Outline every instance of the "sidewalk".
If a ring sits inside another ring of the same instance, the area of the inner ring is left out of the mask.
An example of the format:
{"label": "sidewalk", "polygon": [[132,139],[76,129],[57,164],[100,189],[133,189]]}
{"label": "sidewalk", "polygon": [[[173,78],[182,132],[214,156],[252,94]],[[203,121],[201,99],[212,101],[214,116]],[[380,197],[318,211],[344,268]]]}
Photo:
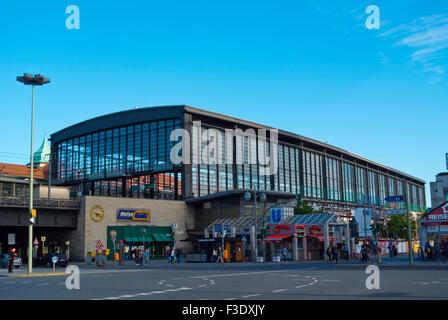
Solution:
{"label": "sidewalk", "polygon": [[[406,266],[410,267],[409,260],[409,255],[402,255],[392,258],[388,256],[382,256],[382,262],[381,266],[402,266],[400,267]],[[443,263],[440,261],[422,261],[419,256],[414,256],[413,261],[413,266],[424,267],[448,267],[448,263]],[[368,265],[373,263],[361,263],[358,258],[357,260],[345,261],[347,260],[339,260],[338,264],[332,264],[335,265],[339,265],[343,266],[350,265]],[[377,264],[376,262],[372,264]]]}

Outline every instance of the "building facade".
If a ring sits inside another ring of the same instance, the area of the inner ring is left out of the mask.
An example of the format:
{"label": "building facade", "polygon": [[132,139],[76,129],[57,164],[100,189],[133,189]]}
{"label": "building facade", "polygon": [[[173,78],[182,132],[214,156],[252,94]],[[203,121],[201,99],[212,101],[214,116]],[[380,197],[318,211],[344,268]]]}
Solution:
{"label": "building facade", "polygon": [[[79,123],[52,134],[51,139],[51,159],[52,185],[69,186],[78,197],[109,197],[126,199],[126,206],[118,200],[112,200],[117,206],[110,209],[109,215],[116,218],[118,210],[133,207],[131,199],[153,200],[184,203],[184,215],[167,208],[165,214],[171,217],[159,226],[167,227],[168,220],[186,232],[178,239],[185,240],[203,235],[203,230],[217,219],[249,216],[255,212],[262,217],[265,209],[283,199],[299,198],[308,200],[312,205],[325,211],[349,214],[359,205],[381,209],[405,205],[383,201],[387,195],[405,194],[412,212],[421,212],[425,207],[425,181],[330,145],[292,133],[237,118],[183,105],[136,109],[102,116]],[[243,195],[245,191],[266,193],[267,202],[255,210],[253,206],[244,201]],[[275,161],[275,170],[266,172],[266,164],[270,161]],[[226,138],[229,130],[243,133]],[[176,136],[176,129],[186,132],[187,136]],[[173,161],[176,157],[184,159],[181,163]],[[90,211],[89,203],[81,210]],[[147,201],[148,209],[156,203]],[[84,251],[92,244],[84,244]],[[108,228],[104,225],[101,234]],[[175,148],[180,145],[181,150]]]}
{"label": "building facade", "polygon": [[431,202],[431,208],[435,208],[444,203],[448,201],[448,172],[443,172],[436,175],[436,181],[434,182],[430,182]]}

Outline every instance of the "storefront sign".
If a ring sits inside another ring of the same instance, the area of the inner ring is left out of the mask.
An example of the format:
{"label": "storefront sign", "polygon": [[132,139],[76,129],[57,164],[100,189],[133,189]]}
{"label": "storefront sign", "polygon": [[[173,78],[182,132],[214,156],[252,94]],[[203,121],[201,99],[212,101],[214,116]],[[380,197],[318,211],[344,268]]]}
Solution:
{"label": "storefront sign", "polygon": [[422,221],[422,225],[447,225],[448,223],[448,202],[446,202],[446,203],[436,208],[432,211],[426,215]]}
{"label": "storefront sign", "polygon": [[151,214],[150,210],[129,209],[119,209],[118,212],[117,216],[117,220],[138,221],[149,221],[150,219]]}
{"label": "storefront sign", "polygon": [[15,245],[15,233],[11,233],[9,234],[8,235],[8,245]]}
{"label": "storefront sign", "polygon": [[272,225],[270,228],[270,234],[294,234],[295,232],[295,225],[293,224],[280,224],[276,225]]}

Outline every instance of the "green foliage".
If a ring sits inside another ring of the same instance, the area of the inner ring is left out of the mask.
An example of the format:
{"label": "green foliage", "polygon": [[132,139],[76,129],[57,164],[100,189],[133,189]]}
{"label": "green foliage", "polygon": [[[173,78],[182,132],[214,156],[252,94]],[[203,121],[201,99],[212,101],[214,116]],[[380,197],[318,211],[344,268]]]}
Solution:
{"label": "green foliage", "polygon": [[297,215],[307,214],[311,214],[322,213],[319,211],[314,209],[306,200],[302,200],[294,209],[294,214]]}
{"label": "green foliage", "polygon": [[[398,238],[405,239],[407,239],[408,235],[407,230],[407,216],[405,215],[392,215],[390,219],[387,223],[388,233],[390,235],[388,236],[392,238],[394,233],[396,234]],[[414,235],[415,233],[416,228],[416,224],[415,220],[411,218],[410,222],[411,228],[411,235]]]}

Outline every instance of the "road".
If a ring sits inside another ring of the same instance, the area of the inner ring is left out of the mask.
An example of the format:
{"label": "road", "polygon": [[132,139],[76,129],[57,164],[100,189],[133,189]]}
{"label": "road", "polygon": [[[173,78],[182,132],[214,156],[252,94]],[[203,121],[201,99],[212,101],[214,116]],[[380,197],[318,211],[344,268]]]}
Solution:
{"label": "road", "polygon": [[380,289],[367,290],[365,283],[367,277],[365,265],[331,265],[321,262],[316,263],[254,264],[247,263],[219,264],[156,264],[149,267],[116,267],[110,266],[103,268],[80,266],[80,290],[68,290],[65,285],[66,276],[18,278],[0,277],[0,299],[64,299],[136,300],[145,299],[168,300],[278,300],[329,299],[448,299],[448,268],[435,266],[414,267],[404,266],[388,266],[380,267]]}

